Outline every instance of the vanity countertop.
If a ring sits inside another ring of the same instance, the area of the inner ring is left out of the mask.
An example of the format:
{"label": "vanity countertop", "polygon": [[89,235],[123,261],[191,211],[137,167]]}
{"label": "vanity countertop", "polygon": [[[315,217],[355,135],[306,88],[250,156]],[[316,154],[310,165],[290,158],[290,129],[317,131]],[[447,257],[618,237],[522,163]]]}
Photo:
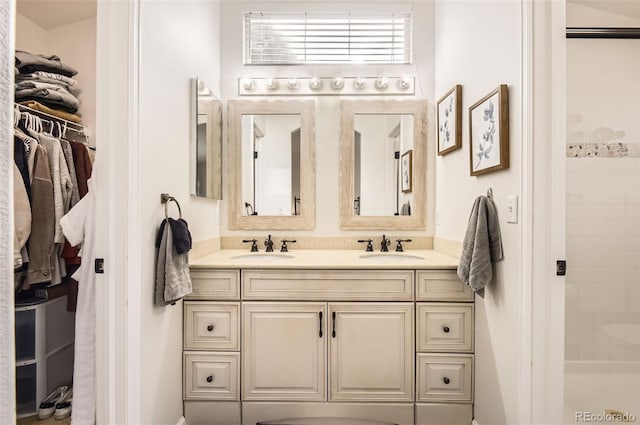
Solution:
{"label": "vanity countertop", "polygon": [[221,250],[211,254],[190,260],[191,269],[207,268],[280,269],[425,269],[455,269],[458,264],[458,259],[434,250],[409,250],[402,253],[391,252],[366,252],[362,250],[295,250],[285,253],[276,252],[268,253],[263,251],[257,252],[250,252],[246,250]]}

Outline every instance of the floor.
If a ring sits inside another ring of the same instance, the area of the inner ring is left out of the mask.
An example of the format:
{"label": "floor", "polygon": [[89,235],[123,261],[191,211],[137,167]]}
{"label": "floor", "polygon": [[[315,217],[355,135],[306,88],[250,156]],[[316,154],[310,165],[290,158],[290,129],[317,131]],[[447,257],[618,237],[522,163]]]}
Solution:
{"label": "floor", "polygon": [[37,415],[23,418],[17,420],[17,425],[70,425],[71,421],[71,416],[61,420],[55,420],[53,416],[47,419],[43,420],[38,419]]}

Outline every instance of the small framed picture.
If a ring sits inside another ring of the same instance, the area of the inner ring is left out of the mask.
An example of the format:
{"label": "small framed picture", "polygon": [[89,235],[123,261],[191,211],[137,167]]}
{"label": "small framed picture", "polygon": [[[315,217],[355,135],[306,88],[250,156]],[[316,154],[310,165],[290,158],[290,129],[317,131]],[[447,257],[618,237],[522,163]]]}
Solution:
{"label": "small framed picture", "polygon": [[501,85],[471,106],[469,110],[470,154],[470,175],[475,176],[509,168],[509,116],[508,85]]}
{"label": "small framed picture", "polygon": [[412,192],[412,150],[407,150],[401,157],[401,184],[402,192],[407,193]]}
{"label": "small framed picture", "polygon": [[444,155],[462,147],[462,85],[454,85],[437,103],[437,133],[438,155]]}

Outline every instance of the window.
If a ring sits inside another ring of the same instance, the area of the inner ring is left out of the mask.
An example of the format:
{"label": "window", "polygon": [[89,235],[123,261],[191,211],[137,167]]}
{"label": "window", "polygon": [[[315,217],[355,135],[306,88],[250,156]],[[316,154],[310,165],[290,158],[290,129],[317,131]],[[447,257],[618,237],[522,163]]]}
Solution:
{"label": "window", "polygon": [[273,13],[252,12],[244,14],[244,37],[245,64],[336,64],[359,63],[382,64],[411,64],[412,45],[411,40],[411,13],[406,12],[398,13],[365,14],[345,13]]}

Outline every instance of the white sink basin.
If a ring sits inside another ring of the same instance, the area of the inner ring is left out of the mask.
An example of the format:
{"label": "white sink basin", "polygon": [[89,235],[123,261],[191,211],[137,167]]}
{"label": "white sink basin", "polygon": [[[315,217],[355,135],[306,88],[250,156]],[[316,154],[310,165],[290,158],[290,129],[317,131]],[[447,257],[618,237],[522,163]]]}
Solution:
{"label": "white sink basin", "polygon": [[360,258],[373,263],[387,264],[410,263],[414,263],[419,260],[424,260],[424,257],[419,256],[405,253],[393,252],[389,252],[385,253],[379,252],[381,253],[371,253],[363,254],[359,256]]}
{"label": "white sink basin", "polygon": [[295,258],[291,255],[278,253],[248,253],[246,254],[241,254],[230,257],[231,259],[240,260],[244,262],[267,263],[272,262],[276,262],[280,261]]}

